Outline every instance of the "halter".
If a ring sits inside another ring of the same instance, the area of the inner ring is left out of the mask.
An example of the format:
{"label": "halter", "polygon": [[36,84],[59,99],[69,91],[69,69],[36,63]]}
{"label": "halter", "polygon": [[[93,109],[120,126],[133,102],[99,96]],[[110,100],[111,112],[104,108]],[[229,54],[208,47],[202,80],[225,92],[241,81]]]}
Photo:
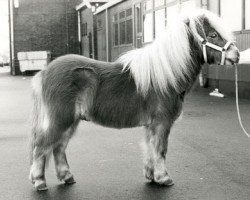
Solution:
{"label": "halter", "polygon": [[207,63],[208,59],[207,61],[207,54],[206,47],[209,47],[216,50],[221,52],[222,54],[221,58],[221,62],[220,65],[224,65],[226,57],[226,50],[228,50],[229,46],[234,43],[230,41],[226,41],[228,42],[223,46],[225,47],[221,47],[216,45],[209,42],[205,39],[201,37],[201,36],[197,34],[198,39],[200,40],[203,48],[203,54],[205,63]]}

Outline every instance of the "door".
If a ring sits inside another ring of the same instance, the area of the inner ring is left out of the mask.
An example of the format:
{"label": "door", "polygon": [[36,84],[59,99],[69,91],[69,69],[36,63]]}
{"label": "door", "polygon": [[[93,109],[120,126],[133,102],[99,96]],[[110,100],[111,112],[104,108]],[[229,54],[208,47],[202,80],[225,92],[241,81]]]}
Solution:
{"label": "door", "polygon": [[106,61],[106,39],[105,34],[106,34],[103,29],[99,29],[98,31],[97,29],[97,48],[98,60]]}

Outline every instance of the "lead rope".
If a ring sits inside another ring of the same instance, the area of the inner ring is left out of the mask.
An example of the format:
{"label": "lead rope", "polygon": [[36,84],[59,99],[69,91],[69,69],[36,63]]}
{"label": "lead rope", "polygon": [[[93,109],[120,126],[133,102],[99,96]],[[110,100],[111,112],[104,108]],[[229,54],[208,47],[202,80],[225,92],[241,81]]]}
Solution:
{"label": "lead rope", "polygon": [[241,117],[239,109],[239,105],[238,94],[238,71],[237,66],[238,65],[234,64],[235,68],[235,86],[236,90],[235,88],[236,92],[236,104],[237,112],[239,123],[242,129],[246,136],[250,138],[250,134],[246,131],[242,123]]}

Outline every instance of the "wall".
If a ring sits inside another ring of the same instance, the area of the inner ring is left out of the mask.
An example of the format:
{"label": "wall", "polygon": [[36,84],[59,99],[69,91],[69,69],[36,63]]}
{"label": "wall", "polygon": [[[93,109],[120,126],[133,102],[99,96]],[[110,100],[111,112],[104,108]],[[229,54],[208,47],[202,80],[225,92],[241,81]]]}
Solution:
{"label": "wall", "polygon": [[[113,17],[115,13],[118,13],[129,8],[132,8],[133,28],[134,26],[134,5],[137,3],[144,2],[141,0],[137,0],[131,1],[133,0],[128,0],[117,4],[109,8],[108,9],[108,51],[108,59],[109,61],[113,61],[117,59],[122,53],[126,52],[135,48],[135,30],[133,30],[133,35],[134,35],[132,44],[129,44],[114,46],[113,25]],[[106,56],[107,52],[105,52],[106,50],[106,46],[105,44],[105,49],[103,44],[99,47],[100,42],[100,40],[98,45],[97,44],[98,52],[98,59],[102,60],[106,60]],[[97,20],[101,20],[104,24],[105,22],[105,11],[102,12],[97,14],[96,16]],[[106,35],[105,29],[97,31],[97,36],[98,40],[99,40],[105,39],[103,38],[105,37],[100,34],[104,34]],[[201,7],[201,3],[200,0],[191,0],[194,1],[197,7]],[[176,3],[180,2],[179,0]],[[186,1],[188,0],[184,0],[182,1]]]}
{"label": "wall", "polygon": [[79,45],[77,39],[77,13],[75,10],[75,6],[79,0],[41,0],[37,1],[29,0],[19,0],[19,8],[14,8],[14,52],[16,69],[18,74],[18,69],[17,52],[28,51],[44,51],[46,50],[51,51],[53,59],[59,56],[69,53],[79,53]]}
{"label": "wall", "polygon": [[207,5],[208,3],[208,10],[209,10],[216,14],[219,14],[220,10],[219,9],[219,1],[221,0],[208,0]]}
{"label": "wall", "polygon": [[[85,9],[81,10],[81,25],[82,29],[81,34],[82,34],[81,39],[82,40],[81,45],[81,54],[87,57],[89,57],[93,58],[94,56],[94,42],[93,35],[94,37],[93,22],[93,15],[92,10],[85,7]],[[83,27],[86,22],[87,24],[87,35],[84,35],[83,32]],[[92,54],[90,51],[92,47]],[[91,42],[91,46],[90,48],[90,44]],[[92,37],[92,39],[89,38]]]}
{"label": "wall", "polygon": [[[108,9],[108,19],[109,23],[108,25],[109,29],[108,36],[109,61],[115,60],[121,53],[126,52],[134,48],[135,48],[135,35],[134,38],[133,45],[127,45],[113,46],[113,33],[112,18],[114,14],[125,9],[133,6],[137,2],[141,2],[140,0],[134,1],[128,0],[115,5]],[[207,76],[210,81],[210,86],[216,87],[217,79],[219,79],[219,85],[223,88],[225,93],[234,94],[234,87],[231,86],[234,85],[234,74],[233,67],[229,68],[228,66],[209,66]],[[97,37],[99,42],[97,43],[98,53],[98,59],[102,60],[106,60],[106,40],[105,36],[106,32],[105,25],[105,11],[96,15],[97,20],[101,21],[104,27],[98,31]],[[250,98],[250,87],[248,86],[250,81],[250,65],[246,65],[239,67],[239,80],[241,88],[240,93],[241,97],[245,97]],[[250,48],[250,30],[242,30],[244,31],[235,32],[235,34],[237,45],[241,51]],[[197,7],[202,7],[207,8],[216,14],[220,14],[219,0],[203,0],[202,3],[198,0],[194,0],[196,3]],[[215,69],[220,67],[219,72]],[[133,19],[134,17],[134,8],[133,10]]]}
{"label": "wall", "polygon": [[235,34],[237,47],[238,47],[240,51],[246,50],[246,49],[250,48],[250,30],[243,30],[245,31],[236,32]]}

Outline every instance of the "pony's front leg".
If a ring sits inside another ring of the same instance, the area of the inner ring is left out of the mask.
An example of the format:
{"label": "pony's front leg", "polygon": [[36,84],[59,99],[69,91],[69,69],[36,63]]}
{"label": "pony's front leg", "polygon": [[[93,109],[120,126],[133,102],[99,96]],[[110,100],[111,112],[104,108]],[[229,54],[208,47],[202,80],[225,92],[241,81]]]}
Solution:
{"label": "pony's front leg", "polygon": [[146,133],[145,142],[145,159],[144,174],[146,178],[151,180],[161,185],[165,185],[168,186],[173,185],[173,181],[169,176],[167,172],[166,165],[166,157],[168,145],[168,137],[170,132],[171,124],[169,123],[160,123],[162,124],[153,125],[146,128],[147,129]]}
{"label": "pony's front leg", "polygon": [[146,131],[143,143],[142,143],[144,163],[144,167],[143,172],[146,179],[153,181],[154,179],[154,168],[155,162],[153,154],[153,148],[151,146],[151,134],[152,136],[151,129],[148,127],[146,127]]}

